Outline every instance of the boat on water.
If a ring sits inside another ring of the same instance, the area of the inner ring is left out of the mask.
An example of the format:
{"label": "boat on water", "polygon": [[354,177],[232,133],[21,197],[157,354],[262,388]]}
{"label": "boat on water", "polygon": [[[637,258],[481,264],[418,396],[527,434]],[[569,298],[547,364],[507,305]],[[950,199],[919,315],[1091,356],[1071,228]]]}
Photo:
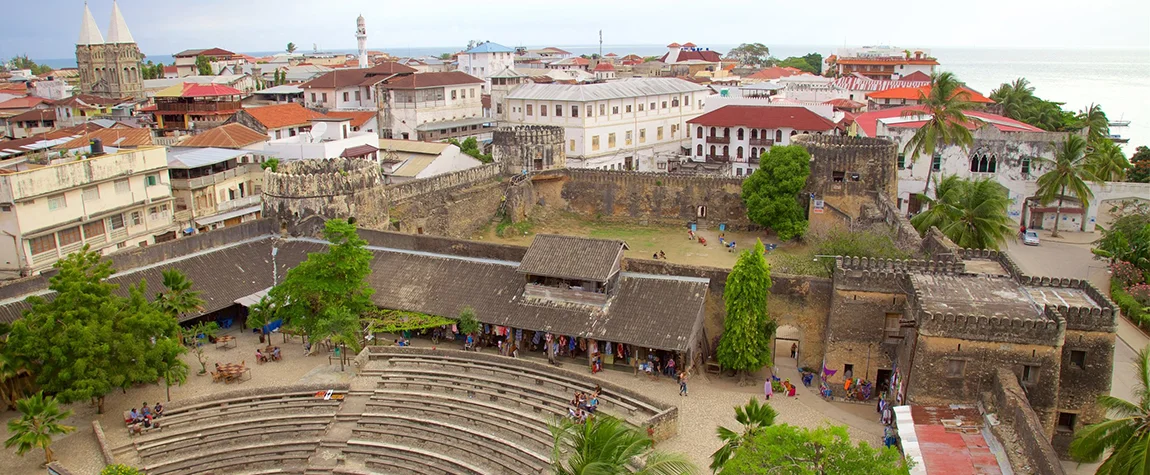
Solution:
{"label": "boat on water", "polygon": [[1124,138],[1113,129],[1118,128],[1123,128],[1128,127],[1132,121],[1120,119],[1118,120],[1113,120],[1108,123],[1110,130],[1107,136],[1112,142],[1119,144],[1125,144],[1129,142],[1129,138]]}
{"label": "boat on water", "polygon": [[1128,120],[1117,120],[1115,121],[1111,121],[1108,123],[1109,127],[1127,127],[1132,123]]}
{"label": "boat on water", "polygon": [[1117,134],[1108,134],[1107,137],[1108,138],[1115,143],[1124,144],[1129,142],[1129,138],[1124,138]]}

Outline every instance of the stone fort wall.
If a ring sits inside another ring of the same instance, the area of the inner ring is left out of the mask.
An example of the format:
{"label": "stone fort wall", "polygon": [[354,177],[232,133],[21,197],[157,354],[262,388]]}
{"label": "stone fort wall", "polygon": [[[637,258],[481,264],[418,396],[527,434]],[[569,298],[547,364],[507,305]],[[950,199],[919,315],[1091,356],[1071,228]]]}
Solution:
{"label": "stone fort wall", "polygon": [[560,169],[566,167],[566,152],[564,146],[564,128],[554,126],[519,126],[499,128],[493,132],[492,152],[496,162],[502,165],[504,172],[510,175],[523,173],[527,171],[537,171],[549,169]]}
{"label": "stone fort wall", "polygon": [[309,221],[336,218],[355,218],[359,226],[374,229],[384,229],[388,222],[387,203],[383,197],[382,178],[379,168],[374,162],[358,159],[339,159],[287,161],[280,164],[277,171],[265,170],[263,197],[264,215],[279,222],[290,232]]}

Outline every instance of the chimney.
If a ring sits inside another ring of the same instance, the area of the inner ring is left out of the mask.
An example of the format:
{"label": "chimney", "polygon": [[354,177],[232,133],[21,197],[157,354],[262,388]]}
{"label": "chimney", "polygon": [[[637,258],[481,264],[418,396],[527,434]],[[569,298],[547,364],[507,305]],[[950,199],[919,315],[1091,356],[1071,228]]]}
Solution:
{"label": "chimney", "polygon": [[102,140],[97,138],[90,141],[90,152],[93,157],[100,156],[105,154],[102,142]]}

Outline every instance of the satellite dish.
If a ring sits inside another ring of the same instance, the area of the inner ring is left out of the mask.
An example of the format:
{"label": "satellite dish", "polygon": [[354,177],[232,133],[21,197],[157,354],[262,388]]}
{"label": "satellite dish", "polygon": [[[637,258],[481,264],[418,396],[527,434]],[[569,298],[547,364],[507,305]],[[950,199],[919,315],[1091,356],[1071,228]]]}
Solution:
{"label": "satellite dish", "polygon": [[318,122],[313,125],[311,131],[311,135],[314,141],[318,137],[322,137],[327,130],[327,123],[323,122]]}

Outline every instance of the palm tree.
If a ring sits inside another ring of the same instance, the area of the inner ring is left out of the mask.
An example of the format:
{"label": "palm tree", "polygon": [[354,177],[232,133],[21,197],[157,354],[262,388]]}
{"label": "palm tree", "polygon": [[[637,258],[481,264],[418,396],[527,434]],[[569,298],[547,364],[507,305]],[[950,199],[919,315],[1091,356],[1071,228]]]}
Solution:
{"label": "palm tree", "polygon": [[1091,103],[1088,107],[1080,111],[1076,116],[1083,126],[1088,132],[1087,136],[1088,140],[1091,144],[1099,143],[1108,138],[1109,132],[1109,122],[1100,105]]}
{"label": "palm tree", "polygon": [[912,218],[911,222],[920,233],[925,234],[932,227],[936,227],[945,235],[961,247],[979,249],[998,249],[1014,232],[1011,220],[1006,216],[1010,201],[1006,191],[1001,185],[987,178],[973,180],[960,178],[955,174],[936,180],[936,197],[932,199],[921,194],[918,198],[929,205],[929,209]]}
{"label": "palm tree", "polygon": [[1096,178],[1102,181],[1124,181],[1127,169],[1132,167],[1119,146],[1110,140],[1104,140],[1093,144],[1093,149],[1087,153],[1086,166]]}
{"label": "palm tree", "polygon": [[63,421],[72,415],[72,411],[61,411],[55,397],[45,397],[42,391],[27,398],[22,399],[17,402],[17,410],[21,413],[21,417],[12,419],[8,423],[8,430],[12,435],[5,442],[5,448],[16,447],[17,454],[21,456],[36,447],[45,450],[46,464],[53,462],[53,452],[50,447],[53,436],[66,434],[74,431],[75,427],[64,425]]}
{"label": "palm tree", "polygon": [[296,45],[292,42],[289,42],[286,46],[286,52],[290,54],[295,52],[297,49]]}
{"label": "palm tree", "polygon": [[745,406],[735,408],[737,422],[742,425],[743,429],[741,433],[721,426],[717,428],[718,437],[725,443],[712,456],[710,467],[713,473],[718,473],[740,446],[748,442],[766,427],[772,425],[777,415],[776,411],[766,403],[760,404],[757,399],[752,398]]}
{"label": "palm tree", "polygon": [[1036,98],[1033,94],[1034,88],[1030,84],[1026,78],[1018,78],[1010,83],[1005,83],[991,93],[990,98],[996,102],[1002,109],[1004,116],[1017,120],[1022,120],[1026,115],[1027,110],[1032,107]]}
{"label": "palm tree", "polygon": [[1139,385],[1136,390],[1139,397],[1138,403],[1132,403],[1110,395],[1099,396],[1097,403],[1107,414],[1118,417],[1084,427],[1076,432],[1069,449],[1070,456],[1081,462],[1096,462],[1107,451],[1112,452],[1095,472],[1100,475],[1150,473],[1150,419],[1150,346],[1139,351],[1135,363]]}
{"label": "palm tree", "polygon": [[[555,440],[552,458],[552,470],[557,475],[619,475],[633,473],[639,475],[676,475],[697,473],[697,468],[681,455],[651,450],[653,441],[633,428],[625,425],[623,421],[607,415],[598,415],[581,424],[564,419],[548,426]],[[628,466],[631,459],[645,454],[646,458],[642,468],[632,471]]]}
{"label": "palm tree", "polygon": [[1082,137],[1072,134],[1060,145],[1054,144],[1057,150],[1054,161],[1043,158],[1035,159],[1040,163],[1052,163],[1052,168],[1038,178],[1036,196],[1044,204],[1057,200],[1054,228],[1051,235],[1057,238],[1062,205],[1068,189],[1082,205],[1084,210],[1094,196],[1087,182],[1100,182],[1098,178],[1093,175],[1086,165],[1087,142]]}
{"label": "palm tree", "polygon": [[161,310],[177,319],[184,314],[194,311],[202,311],[204,302],[199,296],[201,292],[191,290],[193,284],[180,270],[173,268],[162,271],[164,291],[157,295],[154,302]]}
{"label": "palm tree", "polygon": [[[920,100],[922,107],[904,111],[903,116],[930,116],[907,143],[904,152],[909,151],[908,155],[912,157],[912,161],[922,154],[933,160],[936,151],[947,145],[957,145],[966,150],[974,141],[969,127],[975,124],[976,120],[966,116],[965,112],[972,109],[977,105],[970,101],[970,95],[962,89],[962,85],[951,72],[943,72],[932,75],[929,94],[920,92]],[[934,166],[929,166],[923,194],[927,195]]]}

